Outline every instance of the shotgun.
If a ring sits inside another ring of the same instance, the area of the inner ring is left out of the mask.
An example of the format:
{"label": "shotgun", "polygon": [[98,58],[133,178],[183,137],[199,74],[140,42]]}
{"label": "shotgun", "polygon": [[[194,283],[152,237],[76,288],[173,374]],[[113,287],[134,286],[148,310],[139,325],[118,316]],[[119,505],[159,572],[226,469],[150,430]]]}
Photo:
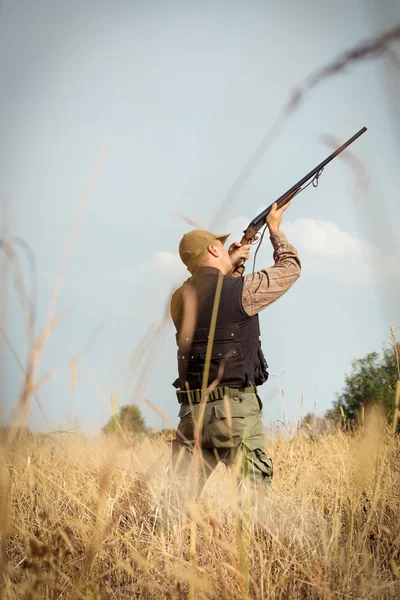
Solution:
{"label": "shotgun", "polygon": [[[285,205],[296,195],[311,183],[317,188],[319,178],[325,166],[349,146],[368,129],[364,127],[354,135],[299,181],[280,197],[276,201],[278,209]],[[267,216],[271,210],[273,203],[252,220],[244,232],[241,242],[242,245],[252,243],[257,240],[256,235],[265,224]],[[303,188],[302,186],[307,183]]]}

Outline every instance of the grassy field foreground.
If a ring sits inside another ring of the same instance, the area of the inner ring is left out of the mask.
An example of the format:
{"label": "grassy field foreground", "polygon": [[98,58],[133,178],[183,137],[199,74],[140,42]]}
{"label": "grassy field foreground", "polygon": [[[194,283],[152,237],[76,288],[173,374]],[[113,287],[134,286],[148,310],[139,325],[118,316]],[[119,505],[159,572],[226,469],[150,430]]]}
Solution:
{"label": "grassy field foreground", "polygon": [[270,495],[270,511],[264,523],[256,523],[233,506],[230,500],[232,494],[226,470],[221,464],[210,479],[197,508],[190,511],[188,517],[170,512],[166,529],[160,528],[153,517],[155,507],[159,507],[163,488],[167,484],[168,442],[149,439],[129,444],[103,438],[92,440],[68,434],[27,437],[3,448],[0,464],[3,592],[5,598],[194,598],[204,599],[252,598],[400,598],[400,441],[373,418],[365,429],[349,435],[339,431],[326,436],[310,438],[303,432],[269,441],[269,453],[274,459],[275,475]]}

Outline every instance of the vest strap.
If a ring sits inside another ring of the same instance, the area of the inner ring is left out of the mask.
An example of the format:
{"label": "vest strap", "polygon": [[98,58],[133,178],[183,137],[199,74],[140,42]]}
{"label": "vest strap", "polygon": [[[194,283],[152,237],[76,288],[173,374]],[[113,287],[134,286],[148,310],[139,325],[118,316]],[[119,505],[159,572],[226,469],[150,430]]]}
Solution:
{"label": "vest strap", "polygon": [[[209,394],[206,401],[223,399],[224,396],[233,397],[238,395],[238,393],[257,393],[257,389],[256,386],[243,387],[239,388],[232,388],[224,386],[220,386],[213,389]],[[202,389],[193,389],[195,390],[183,391],[178,390],[176,393],[179,404],[188,403],[200,403],[202,395]]]}

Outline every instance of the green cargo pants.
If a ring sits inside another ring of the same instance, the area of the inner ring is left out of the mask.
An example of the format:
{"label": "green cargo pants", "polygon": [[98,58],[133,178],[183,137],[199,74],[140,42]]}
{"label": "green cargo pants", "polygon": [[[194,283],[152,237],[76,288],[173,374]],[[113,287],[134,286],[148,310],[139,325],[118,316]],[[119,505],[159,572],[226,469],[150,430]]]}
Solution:
{"label": "green cargo pants", "polygon": [[262,402],[256,393],[239,393],[235,396],[217,400],[210,400],[202,407],[197,403],[191,405],[187,403],[182,404],[179,412],[180,422],[178,427],[177,436],[172,448],[173,471],[178,476],[187,474],[188,470],[193,471],[195,439],[195,424],[198,422],[200,411],[204,410],[203,424],[200,430],[201,468],[197,468],[197,475],[191,478],[190,488],[192,496],[197,496],[201,491],[207,479],[221,460],[229,468],[239,461],[238,486],[254,488],[266,496],[273,474],[272,460],[266,456],[266,439],[261,418]]}

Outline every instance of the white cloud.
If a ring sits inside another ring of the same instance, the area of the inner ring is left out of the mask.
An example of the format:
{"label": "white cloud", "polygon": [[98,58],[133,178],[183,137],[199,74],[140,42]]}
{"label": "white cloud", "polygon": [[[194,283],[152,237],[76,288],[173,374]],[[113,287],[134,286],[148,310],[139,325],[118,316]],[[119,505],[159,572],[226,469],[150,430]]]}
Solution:
{"label": "white cloud", "polygon": [[339,281],[368,283],[386,280],[400,276],[400,268],[396,261],[386,254],[385,250],[377,247],[372,244],[355,237],[339,228],[336,224],[325,220],[299,219],[292,222],[286,223],[283,228],[290,241],[297,249],[305,270],[313,274],[326,275]]}
{"label": "white cloud", "polygon": [[121,267],[117,270],[113,272],[104,273],[98,276],[94,277],[93,282],[97,284],[111,286],[122,286],[131,285],[137,278],[138,272],[138,268],[126,265]]}
{"label": "white cloud", "polygon": [[349,283],[369,283],[374,277],[374,270],[370,268],[370,261],[377,251],[372,245],[365,242],[340,229],[336,224],[329,221],[303,218],[285,224],[283,228],[289,240],[297,248],[303,267],[303,274]]}
{"label": "white cloud", "polygon": [[102,285],[127,287],[135,284],[142,275],[156,272],[158,276],[172,281],[177,279],[182,280],[188,274],[178,255],[168,251],[156,251],[148,261],[136,266],[130,266],[126,265],[113,272],[105,273],[94,279],[94,283]]}
{"label": "white cloud", "polygon": [[[380,281],[400,276],[400,269],[396,261],[387,256],[383,250],[348,233],[331,221],[302,218],[294,221],[284,221],[282,228],[289,240],[297,249],[303,266],[303,276],[311,275],[321,278],[327,277],[344,282],[363,282]],[[230,241],[240,240],[244,229],[248,226],[251,219],[247,217],[238,217],[228,223],[227,230],[233,232]],[[268,244],[266,236],[264,246],[259,255],[258,266],[262,260]]]}
{"label": "white cloud", "polygon": [[302,218],[285,224],[284,229],[291,243],[309,255],[333,258],[347,258],[356,256],[360,257],[364,254],[373,250],[372,246],[352,236],[348,233],[342,230],[335,224],[328,221]]}
{"label": "white cloud", "polygon": [[176,254],[170,251],[156,251],[153,256],[153,258],[150,266],[152,270],[156,270],[159,275],[173,280],[187,278],[189,274],[186,268],[183,264],[178,254]]}
{"label": "white cloud", "polygon": [[[335,224],[329,221],[302,218],[291,222],[289,221],[283,223],[282,230],[285,232],[291,243],[303,251],[311,255],[316,255],[334,257],[342,257],[350,254],[359,256],[368,249],[372,249],[372,246],[352,236],[348,233],[342,230]],[[230,221],[228,225],[228,231],[232,231],[232,241],[242,238],[243,231],[249,224],[251,219],[244,217],[239,217]]]}
{"label": "white cloud", "polygon": [[178,255],[170,251],[158,251],[154,253],[153,262],[153,267],[161,269],[182,269],[182,263]]}
{"label": "white cloud", "polygon": [[[298,251],[303,267],[303,276],[317,277],[322,279],[326,278],[348,283],[369,283],[399,276],[399,266],[382,251],[373,245],[358,238],[343,230],[331,221],[302,218],[294,221],[288,221],[284,222],[282,229],[286,234],[290,243],[294,245]],[[172,282],[180,282],[190,276],[180,260],[179,255],[169,251],[156,251],[153,256],[152,261],[146,265],[145,270],[156,272],[159,276]],[[231,233],[228,244],[241,239],[244,230],[252,219],[242,216],[230,221],[223,232]],[[265,256],[272,257],[272,247],[268,251],[269,241],[267,235],[258,258],[258,268],[273,265],[271,257],[265,265]],[[251,256],[254,256],[255,246]]]}

